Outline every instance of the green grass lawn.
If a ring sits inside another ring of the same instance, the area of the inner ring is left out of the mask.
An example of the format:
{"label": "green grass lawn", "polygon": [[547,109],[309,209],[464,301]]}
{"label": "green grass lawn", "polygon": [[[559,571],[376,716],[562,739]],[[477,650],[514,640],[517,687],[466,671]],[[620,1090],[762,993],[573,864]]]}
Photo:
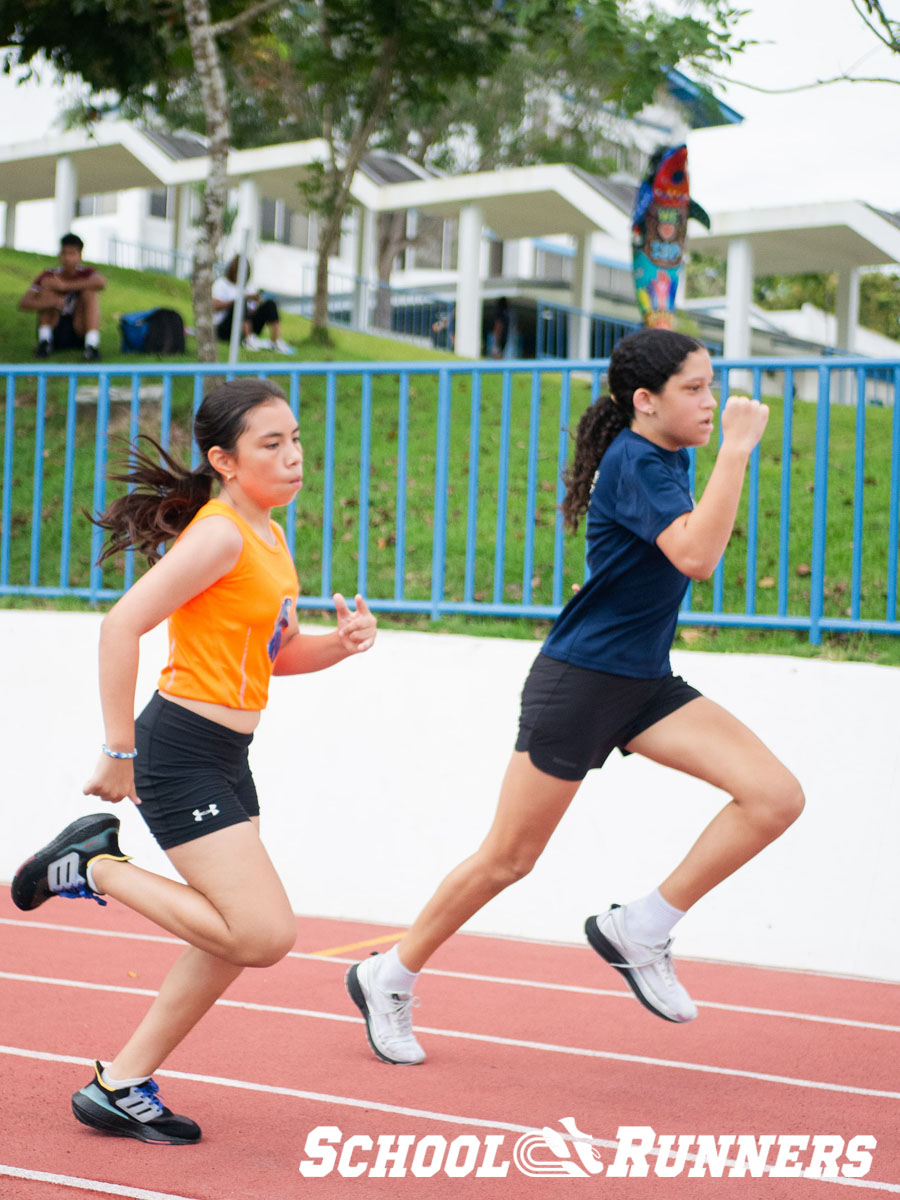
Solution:
{"label": "green grass lawn", "polygon": [[[473,377],[465,373],[451,376],[445,597],[462,601],[466,590],[466,526],[472,489],[477,503],[477,551],[470,569],[473,600],[517,603],[530,591],[534,604],[552,604],[560,416],[560,376],[547,373],[536,386],[529,371],[514,378],[505,403],[499,377],[481,381],[479,454],[469,459]],[[34,379],[17,379],[13,412],[14,472],[8,507],[11,532],[10,582],[58,586],[64,512],[70,513],[72,548],[67,585],[87,586],[91,556],[90,528],[81,511],[93,507],[96,406],[77,404],[71,498],[63,491],[69,380],[49,379],[42,422],[44,478],[39,504],[34,499],[34,448],[38,399]],[[398,473],[405,482],[403,585],[406,599],[428,599],[431,591],[437,376],[412,374],[408,399],[408,436],[402,472],[397,374],[377,375],[372,381],[366,593],[373,597],[393,596],[399,535],[397,499]],[[337,379],[331,588],[353,593],[359,568],[361,420],[366,402],[358,376]],[[867,411],[861,616],[883,618],[886,598],[891,410],[872,408]],[[849,606],[853,520],[855,409],[832,407],[825,615],[844,616]],[[326,381],[321,377],[304,377],[300,387],[300,420],[306,458],[306,484],[298,499],[295,552],[304,593],[321,594],[322,473],[325,456]],[[679,631],[675,648],[783,653],[900,663],[900,640],[889,636],[827,635],[822,647],[810,647],[806,634],[687,626]],[[808,612],[816,406],[799,402],[793,411],[787,612]],[[105,362],[124,365],[118,384],[128,383],[128,367],[148,359],[118,353],[117,313],[161,306],[176,308],[190,324],[189,284],[165,276],[104,267],[102,347]],[[776,612],[783,406],[773,397],[771,421],[760,454],[757,567],[753,598],[757,613]],[[332,349],[312,345],[307,321],[287,315],[283,335],[299,349],[296,361],[432,363],[451,360],[443,353],[336,329]],[[31,362],[35,319],[15,311],[18,298],[48,259],[0,249],[0,300],[9,315],[0,325],[0,362]],[[530,638],[542,638],[550,622],[450,615],[433,624],[426,615],[381,615],[383,626]],[[747,592],[747,489],[724,568],[724,611],[743,611]],[[188,456],[193,381],[176,379],[172,388],[171,445]],[[562,601],[582,578],[583,540],[566,537],[562,573]],[[534,560],[526,572],[525,518],[530,464],[534,471]],[[589,380],[571,381],[571,426],[591,398]],[[114,404],[110,432],[127,437],[133,430],[128,404]],[[160,405],[144,403],[139,429],[159,436]],[[712,583],[692,587],[692,609],[707,612],[712,606]],[[709,448],[697,453],[697,495],[710,471],[716,450]],[[42,527],[40,563],[31,563],[31,532],[35,511]],[[107,566],[104,585],[122,587],[125,559]],[[500,478],[501,440],[507,437],[510,453],[506,481]],[[501,488],[507,499],[506,520],[498,526],[495,499]],[[37,607],[39,599],[8,597],[6,606]],[[241,352],[241,361],[268,363],[270,355]],[[51,362],[80,362],[79,354],[57,355]],[[534,417],[536,452],[531,454],[530,431]],[[46,601],[62,608],[77,601]]]}

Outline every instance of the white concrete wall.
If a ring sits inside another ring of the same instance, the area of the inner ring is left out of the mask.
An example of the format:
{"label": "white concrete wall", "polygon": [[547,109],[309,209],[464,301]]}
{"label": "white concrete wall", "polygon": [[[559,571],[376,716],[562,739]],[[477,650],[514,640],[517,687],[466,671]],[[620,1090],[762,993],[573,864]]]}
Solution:
{"label": "white concrete wall", "polygon": [[[490,821],[499,782],[516,733],[519,691],[538,643],[383,631],[373,652],[318,675],[273,680],[269,707],[250,753],[263,805],[263,834],[299,913],[408,924],[443,875],[474,848]],[[675,669],[751,725],[799,777],[808,795],[807,811],[790,832],[690,912],[678,928],[677,950],[686,955],[900,979],[897,879],[900,670],[876,666],[775,657],[681,653],[673,656]],[[535,871],[485,908],[469,925],[470,930],[578,942],[585,915],[648,891],[661,879],[725,798],[713,789],[637,758],[614,756],[603,771],[591,774]],[[6,684],[0,691],[0,716],[6,739],[0,879],[9,880],[18,863],[71,819],[99,806],[80,794],[102,740],[96,681],[96,645],[100,617],[90,614],[2,611],[0,615],[0,652]],[[122,846],[146,866],[168,869],[133,806],[122,804]],[[143,640],[139,703],[150,695],[165,651],[162,628]]]}

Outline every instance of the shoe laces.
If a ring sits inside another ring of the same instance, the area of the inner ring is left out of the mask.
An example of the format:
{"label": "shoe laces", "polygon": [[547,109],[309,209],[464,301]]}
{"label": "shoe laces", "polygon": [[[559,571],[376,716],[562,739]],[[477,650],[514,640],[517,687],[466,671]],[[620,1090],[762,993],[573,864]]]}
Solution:
{"label": "shoe laces", "polygon": [[412,1036],[412,1009],[419,1007],[422,999],[417,995],[412,995],[401,993],[388,993],[391,1003],[385,1014],[390,1020],[393,1031],[398,1035],[403,1037]]}
{"label": "shoe laces", "polygon": [[56,893],[63,898],[69,898],[74,899],[78,898],[91,899],[95,901],[101,906],[107,906],[107,901],[87,887],[85,881],[80,881],[76,884],[69,885]]}
{"label": "shoe laces", "polygon": [[157,1083],[151,1078],[143,1083],[135,1086],[134,1090],[142,1096],[151,1105],[157,1110],[157,1116],[162,1114],[164,1107],[162,1099],[159,1095],[159,1088]]}

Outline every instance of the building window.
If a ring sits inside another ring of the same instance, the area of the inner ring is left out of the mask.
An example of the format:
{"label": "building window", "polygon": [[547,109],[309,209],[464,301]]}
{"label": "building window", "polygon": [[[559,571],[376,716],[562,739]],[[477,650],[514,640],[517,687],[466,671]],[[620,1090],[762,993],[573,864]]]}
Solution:
{"label": "building window", "polygon": [[571,257],[543,249],[539,249],[536,258],[536,273],[538,278],[551,282],[570,282],[572,278],[573,261]]}
{"label": "building window", "polygon": [[503,276],[503,243],[500,239],[488,238],[488,278],[497,278]]}
{"label": "building window", "polygon": [[427,213],[416,213],[416,239],[414,263],[416,268],[425,269],[441,269],[443,261],[444,220]]}
{"label": "building window", "polygon": [[169,189],[152,189],[149,194],[148,214],[152,217],[167,220],[171,215],[170,206]]}
{"label": "building window", "polygon": [[76,217],[88,217],[112,214],[117,211],[117,193],[104,193],[102,194],[92,194],[79,197],[76,203]]}

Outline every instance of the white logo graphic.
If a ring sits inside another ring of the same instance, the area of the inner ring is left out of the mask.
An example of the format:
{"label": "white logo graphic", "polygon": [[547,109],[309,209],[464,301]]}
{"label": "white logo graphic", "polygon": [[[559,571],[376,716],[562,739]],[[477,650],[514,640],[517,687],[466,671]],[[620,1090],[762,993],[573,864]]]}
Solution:
{"label": "white logo graphic", "polygon": [[137,1088],[133,1087],[126,1096],[116,1101],[116,1105],[130,1116],[144,1124],[160,1114],[160,1105],[155,1103]]}
{"label": "white logo graphic", "polygon": [[202,811],[198,809],[193,810],[193,815],[196,822],[201,822],[204,816],[215,816],[219,815],[218,807],[212,802],[207,809]]}
{"label": "white logo graphic", "polygon": [[[540,1133],[526,1134],[519,1138],[515,1145],[513,1153],[515,1165],[523,1175],[534,1177],[584,1177],[601,1173],[603,1166],[599,1153],[591,1143],[590,1137],[577,1128],[573,1117],[560,1119],[560,1123],[573,1140],[569,1140],[555,1130],[547,1126],[543,1127]],[[555,1158],[549,1159],[545,1155],[548,1149]]]}
{"label": "white logo graphic", "polygon": [[48,868],[48,885],[51,891],[57,893],[70,887],[77,887],[81,880],[78,872],[79,858],[77,852],[73,851],[63,857],[51,863]]}
{"label": "white logo graphic", "polygon": [[430,1178],[440,1173],[450,1177],[507,1178],[511,1165],[530,1178],[589,1178],[605,1173],[607,1178],[686,1177],[803,1177],[812,1178],[863,1177],[870,1171],[877,1138],[861,1134],[847,1141],[840,1135],[658,1134],[651,1126],[619,1126],[615,1141],[602,1141],[606,1150],[614,1151],[605,1167],[596,1140],[579,1130],[572,1116],[560,1120],[564,1133],[547,1126],[520,1136],[514,1145],[511,1160],[504,1155],[505,1139],[502,1134],[462,1134],[450,1139],[440,1134],[345,1135],[338,1126],[316,1126],[307,1136],[298,1172],[306,1178],[325,1177],[335,1170],[341,1177],[398,1178]]}

